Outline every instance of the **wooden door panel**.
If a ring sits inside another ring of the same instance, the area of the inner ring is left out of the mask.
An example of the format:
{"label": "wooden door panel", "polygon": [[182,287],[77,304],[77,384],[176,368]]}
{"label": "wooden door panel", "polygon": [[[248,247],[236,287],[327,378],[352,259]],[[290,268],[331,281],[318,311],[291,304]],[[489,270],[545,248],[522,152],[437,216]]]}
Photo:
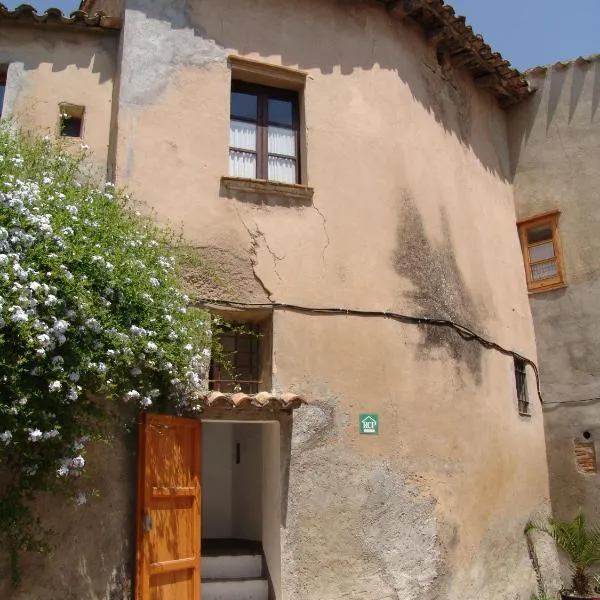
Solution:
{"label": "wooden door panel", "polygon": [[193,580],[193,570],[178,570],[180,571],[168,572],[150,576],[150,583],[149,600],[178,600],[192,598],[195,592],[195,588]]}
{"label": "wooden door panel", "polygon": [[196,520],[193,515],[194,499],[182,498],[175,497],[174,499],[161,498],[152,502],[150,507],[146,509],[153,518],[152,530],[147,534],[150,566],[167,561],[172,561],[193,558],[196,544],[194,539],[189,535],[195,525]]}
{"label": "wooden door panel", "polygon": [[145,414],[142,419],[140,434],[138,497],[138,563],[137,600],[199,600],[200,596],[200,435],[200,424],[197,420],[159,415]]}

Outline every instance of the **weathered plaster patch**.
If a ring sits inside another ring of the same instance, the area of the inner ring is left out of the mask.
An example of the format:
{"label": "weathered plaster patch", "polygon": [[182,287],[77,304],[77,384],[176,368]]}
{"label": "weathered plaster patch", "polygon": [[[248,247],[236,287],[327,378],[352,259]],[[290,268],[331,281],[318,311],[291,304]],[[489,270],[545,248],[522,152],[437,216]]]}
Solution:
{"label": "weathered plaster patch", "polygon": [[422,496],[419,490],[406,482],[389,461],[379,461],[368,464],[367,495],[362,508],[361,536],[365,550],[374,560],[384,568],[382,577],[393,589],[399,598],[411,598],[422,597],[437,577],[440,558],[440,551],[436,544],[437,526],[435,512],[435,500]]}
{"label": "weathered plaster patch", "polygon": [[[529,600],[533,594],[538,592],[538,581],[528,550],[524,529],[528,516],[506,516],[489,521],[485,536],[478,545],[470,550],[470,565],[466,568],[453,568],[452,598],[476,598],[480,600]],[[560,586],[558,578],[559,569],[555,544],[546,536],[536,535],[533,541],[545,592],[551,595],[556,593]]]}
{"label": "weathered plaster patch", "polygon": [[208,246],[194,249],[198,253],[199,263],[181,268],[186,291],[194,300],[209,299],[231,300],[241,302],[269,302],[263,287],[257,279],[254,272],[251,256],[241,256],[231,251],[212,246]]}
{"label": "weathered plaster patch", "polygon": [[357,598],[390,598],[405,600],[424,597],[433,586],[441,565],[434,500],[421,493],[391,461],[366,459],[349,451],[340,423],[346,417],[337,413],[335,400],[330,400],[295,411],[293,428],[289,488],[295,491],[288,496],[286,527],[283,532],[283,549],[284,589],[288,597],[297,600]]}
{"label": "weathered plaster patch", "polygon": [[[405,193],[400,205],[400,212],[396,247],[393,257],[394,268],[399,275],[409,279],[417,289],[407,295],[416,303],[421,316],[449,320],[475,330],[481,329],[480,312],[462,276],[456,257],[445,211],[441,211],[443,242],[440,246],[435,246],[426,234],[423,218],[410,195]],[[428,358],[433,348],[445,348],[453,359],[467,366],[477,382],[481,382],[481,348],[476,342],[463,340],[456,331],[448,327],[425,325],[422,328],[424,336],[420,355]]]}
{"label": "weathered plaster patch", "polygon": [[133,0],[127,3],[124,23],[123,42],[121,104],[145,105],[152,104],[168,85],[172,68],[180,65],[201,67],[209,63],[226,59],[225,49],[219,46],[214,40],[205,38],[203,31],[190,22],[187,0]]}

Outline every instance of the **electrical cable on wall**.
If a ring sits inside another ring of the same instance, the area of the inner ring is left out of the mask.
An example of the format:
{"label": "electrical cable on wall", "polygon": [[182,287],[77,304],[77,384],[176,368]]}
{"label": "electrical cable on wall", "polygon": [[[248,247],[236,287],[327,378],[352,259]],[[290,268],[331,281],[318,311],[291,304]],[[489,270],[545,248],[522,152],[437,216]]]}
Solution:
{"label": "electrical cable on wall", "polygon": [[502,346],[495,342],[487,339],[466,327],[451,320],[426,317],[419,317],[392,312],[336,308],[317,308],[277,302],[269,303],[251,303],[217,299],[201,299],[196,302],[201,306],[205,307],[213,305],[241,309],[245,308],[252,309],[258,308],[288,310],[296,312],[312,314],[353,316],[391,319],[399,322],[416,325],[428,325],[452,329],[465,340],[476,342],[486,349],[495,350],[501,354],[521,360],[532,368],[536,378],[536,389],[541,405],[545,404],[541,392],[541,386],[538,366],[534,361]]}

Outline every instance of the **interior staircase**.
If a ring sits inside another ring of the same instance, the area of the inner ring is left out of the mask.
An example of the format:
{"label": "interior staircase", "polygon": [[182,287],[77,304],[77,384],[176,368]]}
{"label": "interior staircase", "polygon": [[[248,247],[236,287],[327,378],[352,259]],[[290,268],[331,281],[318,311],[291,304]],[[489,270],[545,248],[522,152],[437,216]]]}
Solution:
{"label": "interior staircase", "polygon": [[211,540],[202,540],[201,573],[201,600],[269,600],[269,588],[261,542],[238,540]]}

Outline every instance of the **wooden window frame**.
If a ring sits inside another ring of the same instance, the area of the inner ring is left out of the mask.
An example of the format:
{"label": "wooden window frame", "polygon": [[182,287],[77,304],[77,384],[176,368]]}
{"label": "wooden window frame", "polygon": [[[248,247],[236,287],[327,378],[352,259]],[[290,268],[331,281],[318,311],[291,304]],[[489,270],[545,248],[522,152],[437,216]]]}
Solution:
{"label": "wooden window frame", "polygon": [[[517,222],[527,282],[528,292],[535,293],[549,291],[561,288],[566,286],[565,272],[559,233],[558,227],[559,211],[555,210],[528,218]],[[537,261],[532,263],[529,257],[529,249],[538,245],[546,243],[548,240],[532,243],[528,243],[527,236],[527,232],[534,228],[540,227],[545,225],[549,225],[551,232],[551,238],[554,248],[554,258]],[[557,275],[543,279],[537,280],[533,279],[532,269],[532,265],[544,263],[555,261],[557,270]]]}
{"label": "wooden window frame", "polygon": [[528,388],[527,381],[526,362],[523,360],[513,356],[513,361],[515,381],[515,386],[517,398],[518,410],[519,414],[523,416],[531,416]]}
{"label": "wooden window frame", "polygon": [[[229,151],[236,151],[256,155],[256,180],[272,181],[268,179],[268,160],[270,156],[295,160],[296,174],[295,184],[299,184],[301,180],[301,168],[300,119],[299,102],[300,96],[298,91],[251,83],[242,80],[232,79],[231,86],[231,93],[235,92],[256,95],[257,99],[257,120],[241,117],[233,117],[230,113],[230,120],[240,121],[257,125],[257,139],[255,151],[229,146]],[[270,99],[289,101],[292,105],[292,126],[276,125],[290,129],[295,132],[295,157],[276,154],[268,152],[268,128],[269,124],[268,111],[268,103]]]}

